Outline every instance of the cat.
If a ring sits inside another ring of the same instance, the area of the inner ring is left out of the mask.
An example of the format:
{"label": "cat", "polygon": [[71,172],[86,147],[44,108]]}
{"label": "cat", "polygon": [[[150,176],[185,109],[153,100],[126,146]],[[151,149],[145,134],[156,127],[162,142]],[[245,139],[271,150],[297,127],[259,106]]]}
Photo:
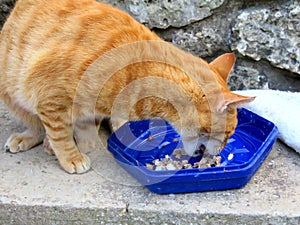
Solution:
{"label": "cat", "polygon": [[235,61],[235,56],[231,53],[222,55],[209,64],[200,58],[187,53],[160,39],[157,35],[126,13],[109,5],[91,0],[18,0],[11,14],[2,28],[0,39],[0,85],[0,97],[17,117],[29,128],[22,133],[13,133],[5,143],[5,148],[12,153],[25,151],[39,144],[47,137],[47,146],[52,149],[63,169],[69,173],[84,173],[90,169],[90,160],[84,151],[95,146],[95,136],[89,134],[97,129],[103,118],[112,117],[112,121],[136,120],[159,117],[169,121],[180,134],[184,147],[188,154],[193,155],[200,145],[215,154],[219,152],[233,132],[237,123],[237,106],[250,102],[255,98],[243,96],[230,92],[227,86],[227,79]]}

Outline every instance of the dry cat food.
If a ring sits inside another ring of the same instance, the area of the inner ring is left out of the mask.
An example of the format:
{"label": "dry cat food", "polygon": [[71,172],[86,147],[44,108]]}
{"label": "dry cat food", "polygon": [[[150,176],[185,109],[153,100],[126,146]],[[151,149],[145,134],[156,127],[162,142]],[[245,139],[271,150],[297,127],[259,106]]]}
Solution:
{"label": "dry cat food", "polygon": [[165,170],[178,170],[182,169],[199,168],[203,168],[219,166],[221,165],[221,156],[205,157],[203,157],[201,161],[193,163],[193,164],[189,163],[188,160],[184,159],[185,160],[179,160],[184,156],[186,156],[184,149],[175,149],[171,156],[167,155],[162,159],[161,160],[157,159],[153,160],[153,163],[147,163],[146,166],[149,169],[158,171]]}

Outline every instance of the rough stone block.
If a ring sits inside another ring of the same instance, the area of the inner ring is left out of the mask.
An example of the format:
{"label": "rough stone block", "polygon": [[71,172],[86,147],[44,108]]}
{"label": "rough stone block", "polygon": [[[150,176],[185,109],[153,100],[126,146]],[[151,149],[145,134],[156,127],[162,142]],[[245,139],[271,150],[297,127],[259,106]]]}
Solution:
{"label": "rough stone block", "polygon": [[272,7],[267,7],[263,6],[259,8],[250,8],[241,12],[237,19],[233,29],[232,49],[237,51],[243,55],[250,57],[257,61],[264,59],[268,60],[273,65],[277,67],[291,71],[300,75],[300,28],[299,24],[300,18],[300,6],[298,1],[287,1],[283,4],[277,4]]}
{"label": "rough stone block", "polygon": [[128,12],[139,21],[144,24],[151,28],[161,28],[165,29],[171,26],[174,27],[180,27],[185,26],[193,22],[202,20],[212,14],[212,10],[219,7],[223,4],[224,0],[200,0],[196,1],[190,0],[172,0],[174,1],[166,0],[127,0],[123,1],[117,0],[105,0],[105,2],[109,3],[124,9]]}

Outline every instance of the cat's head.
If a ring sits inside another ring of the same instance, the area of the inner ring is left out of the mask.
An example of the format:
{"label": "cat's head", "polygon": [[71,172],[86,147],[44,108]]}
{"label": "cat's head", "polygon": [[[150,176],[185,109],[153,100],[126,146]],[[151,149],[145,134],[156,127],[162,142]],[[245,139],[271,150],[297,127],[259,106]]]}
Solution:
{"label": "cat's head", "polygon": [[[185,151],[190,155],[196,155],[205,149],[212,154],[218,154],[222,148],[226,145],[228,139],[233,134],[237,124],[237,107],[250,102],[254,100],[255,97],[249,97],[243,96],[233,93],[228,89],[227,82],[229,74],[235,63],[235,56],[231,52],[220,56],[208,65],[209,69],[214,75],[216,82],[215,86],[206,88],[204,92],[194,100],[194,106],[189,109],[189,107],[186,108],[185,126],[180,126],[180,133],[183,143]],[[195,113],[195,107],[197,112],[196,114],[197,122],[193,121]]]}

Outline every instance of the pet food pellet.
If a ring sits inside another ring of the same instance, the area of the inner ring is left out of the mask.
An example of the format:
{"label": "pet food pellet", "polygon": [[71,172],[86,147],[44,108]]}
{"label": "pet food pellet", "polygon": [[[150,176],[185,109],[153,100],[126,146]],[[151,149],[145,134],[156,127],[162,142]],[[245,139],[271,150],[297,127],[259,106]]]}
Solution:
{"label": "pet food pellet", "polygon": [[156,166],[155,170],[159,171],[163,170],[167,170],[167,168],[165,166],[159,165],[157,166]]}
{"label": "pet food pellet", "polygon": [[186,154],[183,149],[176,149],[173,151],[173,155],[174,155],[176,159],[181,159],[182,156],[186,155]]}
{"label": "pet food pellet", "polygon": [[151,170],[155,170],[155,166],[156,167],[154,164],[150,164],[148,163],[147,162],[146,167]]}
{"label": "pet food pellet", "polygon": [[183,167],[185,169],[189,169],[194,167],[190,164],[188,163],[186,164],[184,164]]}
{"label": "pet food pellet", "polygon": [[153,141],[154,139],[155,138],[151,135],[148,136],[148,141]]}
{"label": "pet food pellet", "polygon": [[[199,162],[195,162],[194,164],[190,164],[187,160],[181,160],[183,161],[177,160],[173,160],[169,155],[165,155],[165,157],[161,159],[157,159],[153,160],[153,164],[145,164],[148,169],[159,171],[164,170],[177,170],[182,169],[199,168],[203,168],[221,166],[221,160],[222,160],[221,156],[216,156],[209,158],[204,158]],[[174,158],[179,159],[184,155],[186,155],[185,151],[182,149],[175,149],[172,154]]]}
{"label": "pet food pellet", "polygon": [[156,164],[156,166],[160,164],[160,163],[159,159],[155,159],[153,162],[155,166]]}
{"label": "pet food pellet", "polygon": [[176,170],[177,168],[171,163],[170,163],[166,165],[166,169],[169,170]]}
{"label": "pet food pellet", "polygon": [[227,156],[229,157],[227,158],[229,161],[233,159],[234,156],[233,153],[231,153]]}
{"label": "pet food pellet", "polygon": [[221,162],[222,158],[221,156],[214,156],[215,164],[215,166],[221,166]]}

